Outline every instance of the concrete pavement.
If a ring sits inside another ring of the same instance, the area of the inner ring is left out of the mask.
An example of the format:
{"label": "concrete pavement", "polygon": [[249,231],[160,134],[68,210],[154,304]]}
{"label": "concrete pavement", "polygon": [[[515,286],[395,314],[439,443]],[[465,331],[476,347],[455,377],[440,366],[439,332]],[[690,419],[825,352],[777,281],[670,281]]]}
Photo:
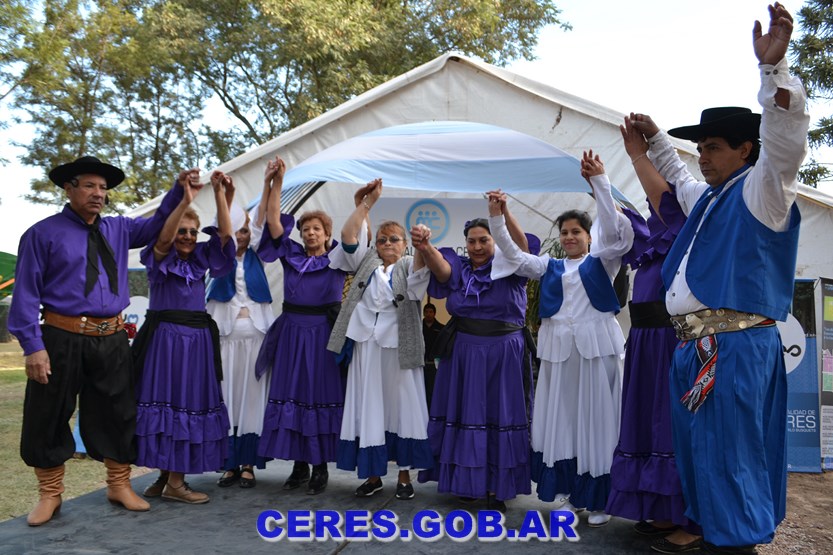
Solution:
{"label": "concrete pavement", "polygon": [[[480,541],[475,538],[460,543],[445,536],[429,543],[412,537],[409,542],[398,538],[388,542],[377,539],[358,541],[350,539],[298,542],[285,539],[268,543],[257,534],[258,516],[265,510],[287,511],[302,510],[345,514],[349,511],[391,512],[396,515],[398,528],[413,537],[414,519],[422,510],[434,510],[443,518],[456,510],[469,510],[477,519],[477,511],[486,509],[484,501],[465,506],[455,497],[437,493],[435,484],[415,484],[416,498],[404,502],[395,498],[397,470],[392,464],[383,480],[384,490],[369,498],[356,498],[353,491],[361,482],[354,474],[336,470],[331,463],[329,485],[325,492],[317,496],[306,495],[304,487],[288,492],[282,491],[282,484],[291,471],[292,463],[284,461],[271,461],[265,470],[257,471],[257,487],[250,489],[216,487],[217,474],[190,475],[187,479],[193,488],[208,493],[212,500],[204,505],[190,505],[158,499],[151,499],[151,511],[135,514],[107,502],[104,488],[64,503],[60,513],[44,526],[32,528],[26,524],[25,516],[0,523],[0,553],[9,555],[68,554],[231,554],[289,553],[367,555],[380,553],[449,555],[468,554],[488,555],[507,552],[530,554],[649,554],[650,540],[632,531],[633,522],[616,518],[603,528],[589,528],[586,513],[580,513],[577,528],[578,540],[554,542],[532,539],[523,542],[506,538],[495,542]],[[547,525],[553,506],[539,501],[534,494],[509,501],[504,527],[520,530],[525,520],[534,522],[534,511],[539,511]],[[133,479],[133,487],[140,492],[156,478],[155,473]],[[431,522],[421,521],[426,529]]]}

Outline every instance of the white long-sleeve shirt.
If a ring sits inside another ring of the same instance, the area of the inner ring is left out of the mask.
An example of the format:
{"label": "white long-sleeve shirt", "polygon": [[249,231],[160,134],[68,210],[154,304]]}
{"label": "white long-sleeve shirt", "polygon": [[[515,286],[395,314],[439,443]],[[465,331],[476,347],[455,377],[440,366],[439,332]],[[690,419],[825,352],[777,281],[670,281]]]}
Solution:
{"label": "white long-sleeve shirt", "polygon": [[[783,58],[777,65],[760,65],[761,81],[758,100],[763,109],[760,132],[761,138],[761,153],[754,167],[727,183],[724,192],[746,175],[742,193],[744,202],[754,217],[764,225],[775,231],[783,231],[788,228],[790,209],[797,194],[797,172],[807,152],[807,136],[810,120],[806,107],[806,95],[800,79],[790,75],[787,61]],[[681,160],[666,134],[661,131],[649,140],[649,157],[663,178],[676,186],[677,199],[687,216],[710,185],[696,179]],[[666,295],[666,306],[670,315],[681,315],[708,308],[692,294],[685,277],[689,255],[687,250]],[[775,105],[774,96],[778,88],[787,90],[790,98],[788,110]],[[692,241],[697,240],[701,220]]]}
{"label": "white long-sleeve shirt", "polygon": [[[624,350],[624,338],[618,322],[612,314],[601,312],[594,308],[584,288],[578,270],[585,257],[577,259],[564,259],[565,270],[562,276],[563,298],[560,310],[552,316],[543,320],[538,335],[538,357],[553,362],[562,362],[569,358],[574,342],[582,358],[588,359],[597,357],[622,354]],[[602,261],[611,282],[620,268],[622,256],[630,250],[635,236],[629,219],[616,210],[612,196],[610,183],[606,175],[591,177],[596,195],[598,215],[591,229],[590,254]],[[546,272],[551,256],[547,254],[536,256],[523,252],[512,240],[502,216],[490,217],[490,229],[497,246],[503,254],[504,262],[498,266],[493,264],[492,277],[496,279],[512,273],[539,280]]]}

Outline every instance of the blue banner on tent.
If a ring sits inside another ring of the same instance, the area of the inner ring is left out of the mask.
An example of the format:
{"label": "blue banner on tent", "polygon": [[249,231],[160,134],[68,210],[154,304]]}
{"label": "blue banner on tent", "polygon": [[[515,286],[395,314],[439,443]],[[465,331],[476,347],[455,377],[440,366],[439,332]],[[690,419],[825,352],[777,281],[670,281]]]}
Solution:
{"label": "blue banner on tent", "polygon": [[787,469],[792,472],[821,472],[820,426],[818,347],[816,333],[816,295],[814,280],[796,280],[792,313],[785,326],[780,326],[788,375],[787,428]]}

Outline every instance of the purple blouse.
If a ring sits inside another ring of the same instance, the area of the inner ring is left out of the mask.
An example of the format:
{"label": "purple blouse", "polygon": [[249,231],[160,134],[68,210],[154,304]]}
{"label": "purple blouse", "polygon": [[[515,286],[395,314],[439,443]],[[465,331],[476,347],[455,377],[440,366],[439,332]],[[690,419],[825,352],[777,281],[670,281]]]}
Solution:
{"label": "purple blouse", "polygon": [[205,275],[209,270],[215,278],[226,274],[232,270],[235,257],[235,243],[231,240],[227,241],[225,246],[221,246],[220,238],[216,233],[216,228],[205,228],[203,231],[211,235],[210,241],[197,243],[194,250],[187,259],[180,258],[173,247],[162,260],[156,261],[153,252],[153,244],[147,246],[141,253],[141,261],[146,266],[150,287],[149,310],[176,310],[205,311]]}
{"label": "purple blouse", "polygon": [[523,326],[525,322],[525,313],[527,305],[526,278],[513,275],[493,281],[490,276],[492,260],[477,269],[472,268],[469,258],[457,254],[452,248],[440,248],[440,252],[451,267],[451,276],[446,283],[440,283],[432,275],[428,288],[429,296],[447,299],[446,308],[451,316],[496,320]]}
{"label": "purple blouse", "polygon": [[[346,272],[329,267],[329,251],[317,256],[308,256],[303,246],[289,237],[296,221],[291,215],[281,214],[281,222],[284,228],[284,234],[279,238],[273,240],[266,224],[257,252],[263,262],[271,262],[280,258],[284,273],[284,300],[290,303],[305,306],[318,306],[337,302],[341,302]],[[336,246],[337,242],[333,241],[330,250]]]}

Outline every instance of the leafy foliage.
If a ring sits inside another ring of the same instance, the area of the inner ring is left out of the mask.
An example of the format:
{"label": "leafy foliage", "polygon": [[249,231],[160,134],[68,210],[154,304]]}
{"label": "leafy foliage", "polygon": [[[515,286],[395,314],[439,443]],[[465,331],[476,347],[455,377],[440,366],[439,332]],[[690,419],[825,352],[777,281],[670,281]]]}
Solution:
{"label": "leafy foliage", "polygon": [[[810,99],[826,101],[833,100],[833,0],[808,0],[797,14],[798,27],[803,35],[791,43],[791,51],[794,62],[794,69],[804,83]],[[828,116],[820,119],[809,134],[809,143],[814,149],[823,146],[833,147],[833,117]],[[831,179],[831,165],[819,163],[814,158],[801,170],[800,177],[803,182],[815,186],[820,182]]]}
{"label": "leafy foliage", "polygon": [[[11,0],[0,6],[0,100],[11,94],[20,120],[32,123],[37,131],[22,161],[46,169],[84,155],[94,155],[124,168],[128,180],[112,193],[113,208],[135,206],[157,195],[181,167],[212,166],[303,123],[357,95],[451,49],[501,65],[518,58],[530,58],[541,27],[561,23],[553,0],[327,0],[52,0],[35,3]],[[30,200],[45,203],[61,203],[62,192],[45,178],[33,182]],[[237,125],[230,129],[214,129],[202,123],[203,112],[220,105]]]}

